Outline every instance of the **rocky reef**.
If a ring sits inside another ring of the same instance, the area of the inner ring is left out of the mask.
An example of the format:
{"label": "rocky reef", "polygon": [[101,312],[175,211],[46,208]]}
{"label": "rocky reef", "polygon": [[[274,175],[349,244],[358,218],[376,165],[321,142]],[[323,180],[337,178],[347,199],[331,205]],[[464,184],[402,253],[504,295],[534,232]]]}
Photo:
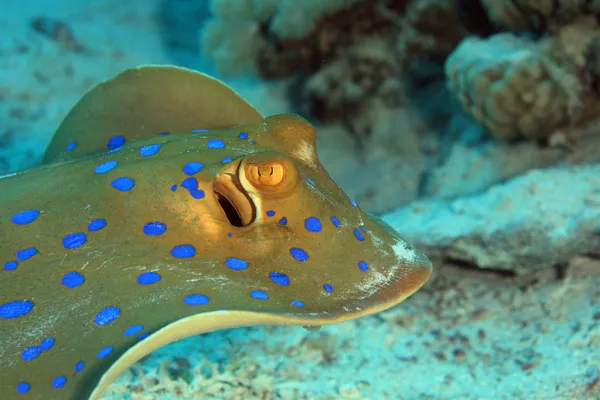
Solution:
{"label": "rocky reef", "polygon": [[[324,143],[342,143],[344,156],[327,157],[326,163],[340,182],[354,182],[348,185],[351,194],[376,212],[385,212],[417,199],[433,197],[449,198],[476,193],[535,168],[598,161],[597,108],[594,68],[594,36],[597,24],[592,6],[580,6],[575,13],[566,5],[558,11],[544,11],[548,16],[540,22],[534,6],[518,6],[509,1],[490,2],[445,0],[396,1],[271,2],[262,0],[237,2],[235,8],[226,0],[216,0],[212,3],[212,15],[201,34],[201,46],[220,72],[227,74],[251,73],[283,85],[294,110],[322,124],[328,133],[321,138]],[[387,169],[396,171],[393,182],[377,185],[386,175]],[[359,158],[362,168],[352,167]]]}

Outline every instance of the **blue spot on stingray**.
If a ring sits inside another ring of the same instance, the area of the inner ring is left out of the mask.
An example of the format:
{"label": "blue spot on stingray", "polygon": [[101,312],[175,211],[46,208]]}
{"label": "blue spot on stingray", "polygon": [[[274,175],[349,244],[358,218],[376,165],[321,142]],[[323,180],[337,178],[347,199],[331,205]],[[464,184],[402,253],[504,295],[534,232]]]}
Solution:
{"label": "blue spot on stingray", "polygon": [[81,232],[71,233],[66,235],[62,240],[62,244],[65,249],[72,249],[80,247],[87,242],[87,237],[85,233]]}
{"label": "blue spot on stingray", "polygon": [[51,349],[54,345],[55,343],[55,339],[51,337],[49,337],[44,339],[43,339],[40,344],[39,347],[42,351],[47,351]]}
{"label": "blue spot on stingray", "polygon": [[212,139],[208,141],[207,140],[206,146],[209,148],[220,149],[225,147],[225,143],[223,140],[217,139]]}
{"label": "blue spot on stingray", "polygon": [[84,283],[85,279],[83,275],[80,273],[76,271],[73,271],[65,273],[61,279],[61,284],[68,288],[74,288],[79,286]]}
{"label": "blue spot on stingray", "polygon": [[246,139],[248,138],[248,134],[244,132],[240,132],[238,136],[238,138],[242,139]]}
{"label": "blue spot on stingray", "polygon": [[137,336],[137,340],[140,341],[144,339],[149,336],[149,333],[148,332],[144,332]]}
{"label": "blue spot on stingray", "polygon": [[177,188],[177,185],[175,184],[171,186],[170,190],[173,192],[175,192]]}
{"label": "blue spot on stingray", "polygon": [[197,162],[193,161],[185,164],[182,169],[183,173],[190,176],[195,174],[201,170],[204,166],[204,164]]}
{"label": "blue spot on stingray", "polygon": [[319,219],[313,216],[311,216],[305,220],[304,225],[306,230],[312,232],[320,232],[322,228],[321,223]]}
{"label": "blue spot on stingray", "polygon": [[309,257],[309,255],[303,249],[299,248],[290,248],[290,253],[295,260],[301,262],[307,261]]}
{"label": "blue spot on stingray", "polygon": [[123,176],[115,179],[111,182],[111,186],[115,189],[121,191],[128,191],[132,189],[135,185],[135,181],[131,178]]}
{"label": "blue spot on stingray", "polygon": [[56,377],[52,380],[52,387],[56,389],[62,389],[65,385],[67,381],[67,379],[66,377],[61,375]]}
{"label": "blue spot on stingray", "polygon": [[94,168],[94,172],[97,174],[103,174],[111,170],[117,166],[118,162],[114,160],[110,160],[102,163],[98,165]]}
{"label": "blue spot on stingray", "polygon": [[106,228],[107,223],[105,219],[99,218],[100,219],[95,219],[89,222],[87,229],[90,232],[102,230],[105,226]]}
{"label": "blue spot on stingray", "polygon": [[78,373],[79,372],[83,369],[85,365],[84,361],[79,360],[74,366],[74,372]]}
{"label": "blue spot on stingray", "polygon": [[304,305],[304,303],[298,300],[294,300],[289,303],[292,305],[298,307],[303,307]]}
{"label": "blue spot on stingray", "polygon": [[9,271],[15,270],[18,266],[18,261],[12,260],[5,263],[3,269]]}
{"label": "blue spot on stingray", "polygon": [[30,384],[26,382],[21,382],[16,385],[16,389],[19,394],[25,394],[29,392],[30,388]]}
{"label": "blue spot on stingray", "polygon": [[324,284],[323,287],[325,291],[329,293],[333,292],[333,287],[329,284]]}
{"label": "blue spot on stingray", "polygon": [[278,222],[281,225],[286,225],[287,223],[288,222],[286,217],[281,218]]}
{"label": "blue spot on stingray", "polygon": [[143,330],[143,326],[141,325],[134,325],[125,329],[123,333],[126,336],[131,336],[136,334],[142,330]]}
{"label": "blue spot on stingray", "polygon": [[123,136],[119,135],[115,135],[110,138],[107,142],[107,147],[111,149],[115,149],[125,144],[126,140]]}
{"label": "blue spot on stingray", "polygon": [[148,271],[140,274],[137,279],[137,283],[141,285],[148,285],[156,283],[160,281],[161,280],[161,276],[157,273],[152,271]]}
{"label": "blue spot on stingray", "polygon": [[248,267],[248,263],[245,261],[241,259],[237,258],[227,258],[224,263],[227,267],[233,270],[244,270]]}
{"label": "blue spot on stingray", "polygon": [[191,177],[183,180],[181,184],[182,187],[188,190],[197,190],[198,188],[198,182],[196,178],[192,177]]}
{"label": "blue spot on stingray", "polygon": [[176,258],[191,258],[195,256],[196,252],[195,247],[189,244],[182,244],[184,245],[179,245],[174,247],[171,251],[171,255]]}
{"label": "blue spot on stingray", "polygon": [[196,189],[192,189],[190,190],[189,191],[191,196],[195,199],[201,199],[205,197],[205,192],[202,190]]}
{"label": "blue spot on stingray", "polygon": [[27,315],[34,308],[34,304],[28,300],[19,300],[17,301],[8,302],[0,305],[0,317],[5,319],[9,319],[18,318]]}
{"label": "blue spot on stingray", "polygon": [[195,129],[190,132],[195,133],[206,133],[211,131],[208,129]]}
{"label": "blue spot on stingray", "polygon": [[341,226],[341,222],[337,217],[333,216],[330,219],[332,223],[335,227],[339,227]]}
{"label": "blue spot on stingray", "polygon": [[21,359],[25,361],[30,361],[38,357],[42,350],[37,346],[32,346],[24,349],[21,354]]}
{"label": "blue spot on stingray", "polygon": [[112,346],[108,346],[103,348],[97,353],[96,357],[99,359],[102,359],[106,357],[113,352],[113,348]]}
{"label": "blue spot on stingray", "polygon": [[275,215],[275,211],[273,210],[267,210],[266,213],[267,216],[271,217]]}
{"label": "blue spot on stingray", "polygon": [[308,177],[305,178],[312,186],[316,186],[315,182],[310,178]]}
{"label": "blue spot on stingray", "polygon": [[28,248],[19,250],[15,253],[15,255],[18,261],[24,261],[32,257],[37,254],[38,254],[38,250],[33,247]]}
{"label": "blue spot on stingray", "polygon": [[167,135],[171,133],[168,131],[162,131],[164,132],[159,132],[158,136],[159,135]]}
{"label": "blue spot on stingray", "polygon": [[148,145],[142,146],[139,150],[139,155],[143,157],[147,157],[155,155],[160,149],[161,148],[161,144],[150,144],[152,145]]}
{"label": "blue spot on stingray", "polygon": [[262,300],[266,300],[269,298],[268,294],[263,291],[259,290],[253,290],[250,294],[251,297],[255,299]]}
{"label": "blue spot on stingray", "polygon": [[358,228],[355,228],[353,232],[355,237],[360,241],[364,241],[365,239],[363,235]]}
{"label": "blue spot on stingray", "polygon": [[166,230],[167,229],[165,224],[161,222],[157,221],[152,221],[154,222],[149,222],[144,225],[142,230],[145,235],[152,236],[158,236],[163,234]]}
{"label": "blue spot on stingray", "polygon": [[362,225],[358,227],[360,228],[359,229],[364,232],[367,232],[366,228]]}
{"label": "blue spot on stingray", "polygon": [[208,296],[201,294],[193,294],[187,296],[183,298],[183,302],[188,305],[193,306],[206,305],[209,301],[209,300]]}
{"label": "blue spot on stingray", "polygon": [[352,206],[356,208],[357,207],[358,207],[356,202],[351,198],[349,201]]}
{"label": "blue spot on stingray", "polygon": [[230,239],[232,237],[232,233],[230,232],[229,231],[227,235]]}
{"label": "blue spot on stingray", "polygon": [[357,263],[357,264],[360,270],[364,272],[368,270],[368,263],[362,260]]}
{"label": "blue spot on stingray", "polygon": [[255,140],[251,140],[250,142],[253,146],[254,145],[257,143]]}
{"label": "blue spot on stingray", "polygon": [[288,276],[285,274],[278,272],[270,272],[269,277],[273,283],[284,286],[288,286],[290,284],[290,280]]}
{"label": "blue spot on stingray", "polygon": [[222,159],[221,162],[224,163],[228,163],[232,161],[232,158],[230,157],[226,157]]}
{"label": "blue spot on stingray", "polygon": [[109,306],[99,311],[95,317],[94,316],[94,321],[96,324],[101,326],[106,325],[112,322],[118,318],[120,314],[120,309],[115,306]]}
{"label": "blue spot on stingray", "polygon": [[75,149],[75,148],[77,144],[78,143],[74,141],[74,142],[69,143],[66,147],[66,152],[70,152]]}
{"label": "blue spot on stingray", "polygon": [[16,214],[11,217],[11,220],[13,224],[21,225],[28,224],[36,220],[39,215],[39,211],[37,210],[30,209]]}

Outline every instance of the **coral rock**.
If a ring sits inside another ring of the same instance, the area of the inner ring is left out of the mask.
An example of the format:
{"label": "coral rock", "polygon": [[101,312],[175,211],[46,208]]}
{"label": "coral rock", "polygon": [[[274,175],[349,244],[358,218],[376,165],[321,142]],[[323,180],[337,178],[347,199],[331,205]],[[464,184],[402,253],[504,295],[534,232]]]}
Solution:
{"label": "coral rock", "polygon": [[475,119],[489,128],[495,136],[507,139],[513,139],[519,136],[532,138],[568,124],[569,120],[568,110],[569,94],[553,76],[550,65],[541,57],[540,50],[534,41],[516,37],[510,33],[496,34],[487,40],[473,38],[465,39],[446,61],[446,74],[449,88],[457,97],[462,107]]}
{"label": "coral rock", "polygon": [[490,189],[482,194],[448,201],[438,200],[420,201],[386,216],[386,220],[431,257],[465,263],[481,268],[511,271],[518,274],[527,274],[539,269],[549,268],[565,264],[578,255],[600,256],[600,165],[581,165],[565,168],[535,170]]}
{"label": "coral rock", "polygon": [[555,37],[546,37],[539,41],[507,32],[494,35],[486,40],[473,37],[464,40],[446,60],[445,70],[449,89],[455,94],[464,110],[473,118],[488,128],[494,136],[503,139],[535,139],[548,138],[560,132],[569,135],[578,133],[596,122],[600,111],[600,102],[588,89],[580,71],[584,71],[584,54],[596,28],[582,23],[563,27]]}
{"label": "coral rock", "polygon": [[213,60],[221,73],[242,73],[252,69],[265,79],[295,77],[294,93],[300,93],[301,106],[311,117],[326,121],[339,120],[348,115],[358,115],[370,102],[371,98],[383,98],[385,106],[396,107],[405,99],[401,82],[415,60],[422,58],[431,59],[439,65],[466,33],[459,23],[454,0],[378,0],[296,1],[266,2],[272,5],[265,11],[257,12],[258,0],[243,0],[234,8],[237,20],[233,19],[224,4],[232,0],[213,0],[213,20],[208,23],[202,35],[207,57]]}

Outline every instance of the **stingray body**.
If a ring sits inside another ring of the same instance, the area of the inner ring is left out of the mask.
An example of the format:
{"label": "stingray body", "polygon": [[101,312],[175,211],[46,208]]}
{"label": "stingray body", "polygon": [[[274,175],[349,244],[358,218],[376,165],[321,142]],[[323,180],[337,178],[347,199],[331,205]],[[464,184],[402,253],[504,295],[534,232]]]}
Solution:
{"label": "stingray body", "polygon": [[431,271],[431,263],[384,224],[366,214],[333,182],[317,159],[313,126],[296,115],[262,116],[227,86],[205,75],[172,67],[145,66],[124,72],[90,90],[63,121],[49,147],[42,166],[0,178],[0,399],[97,399],[108,384],[132,363],[159,347],[184,337],[225,328],[265,324],[317,326],[343,321],[380,311],[405,299],[425,282]]}

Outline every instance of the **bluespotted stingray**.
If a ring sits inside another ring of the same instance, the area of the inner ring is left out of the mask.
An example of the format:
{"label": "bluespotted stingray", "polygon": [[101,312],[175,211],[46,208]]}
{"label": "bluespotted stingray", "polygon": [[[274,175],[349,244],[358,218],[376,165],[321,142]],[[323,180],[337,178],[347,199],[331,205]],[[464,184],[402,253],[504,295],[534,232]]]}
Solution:
{"label": "bluespotted stingray", "polygon": [[314,127],[298,115],[288,114],[265,117],[222,82],[193,71],[167,66],[145,66],[127,70],[91,89],[72,109],[57,130],[40,166],[0,178],[0,349],[1,399],[98,399],[108,384],[133,363],[156,349],[181,338],[221,329],[258,325],[296,325],[312,328],[373,314],[397,304],[419,289],[431,274],[431,262],[380,220],[367,214],[334,183],[317,158]]}

